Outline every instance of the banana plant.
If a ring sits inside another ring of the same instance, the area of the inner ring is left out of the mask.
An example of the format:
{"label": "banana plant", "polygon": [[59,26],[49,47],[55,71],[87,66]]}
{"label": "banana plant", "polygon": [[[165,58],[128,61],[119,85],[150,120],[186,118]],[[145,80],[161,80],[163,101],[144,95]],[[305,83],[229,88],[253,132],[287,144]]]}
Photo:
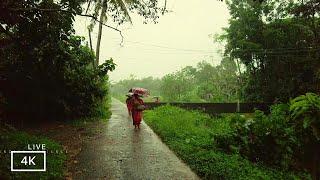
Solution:
{"label": "banana plant", "polygon": [[295,98],[290,102],[290,109],[291,115],[294,120],[298,120],[302,121],[303,125],[303,128],[306,129],[311,127],[314,135],[317,139],[318,140],[320,140],[320,96],[314,93],[307,93],[304,95],[302,95]]}

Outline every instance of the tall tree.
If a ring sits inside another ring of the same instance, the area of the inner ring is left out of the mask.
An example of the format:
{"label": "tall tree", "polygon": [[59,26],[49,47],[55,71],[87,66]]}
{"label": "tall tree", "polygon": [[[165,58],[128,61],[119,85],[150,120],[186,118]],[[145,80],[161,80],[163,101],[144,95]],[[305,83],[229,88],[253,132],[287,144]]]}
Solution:
{"label": "tall tree", "polygon": [[[167,11],[165,7],[166,5],[166,0],[164,0],[164,6],[160,7],[158,0],[150,0],[146,1],[142,0],[96,0],[94,3],[95,7],[92,13],[93,17],[98,17],[98,13],[99,15],[98,30],[98,34],[96,48],[96,66],[99,65],[100,53],[100,47],[103,28],[103,24],[109,19],[114,19],[112,20],[120,25],[126,22],[132,23],[130,13],[135,13],[145,18],[145,24],[149,21],[157,22],[160,13],[163,13]],[[91,27],[89,30],[89,34],[91,30],[92,32],[92,28],[96,21],[93,21]],[[116,30],[120,32],[118,29],[112,28]]]}
{"label": "tall tree", "polygon": [[[295,15],[294,10],[314,1],[312,0],[301,2],[286,0],[277,1],[273,0],[263,1],[262,3],[249,0],[231,0],[227,2],[231,14],[230,25],[226,30],[226,41],[227,39],[226,51],[232,58],[239,60],[245,65],[246,83],[243,87],[243,91],[247,100],[254,101],[266,101],[271,102],[277,99],[284,101],[309,91],[314,92],[319,92],[319,86],[320,80],[317,74],[320,68],[319,57],[319,44],[318,31],[313,27],[319,27],[319,16],[312,16],[308,15],[304,16],[299,15]],[[308,14],[307,10],[302,12]]]}
{"label": "tall tree", "polygon": [[197,92],[198,96],[207,101],[212,102],[235,102],[237,99],[237,95],[236,93],[238,89],[238,84],[237,82],[238,76],[236,72],[237,70],[235,62],[229,58],[225,57],[218,66],[214,66],[209,63],[204,61],[199,63],[197,67],[197,71],[195,76],[196,80],[196,84],[199,86]]}

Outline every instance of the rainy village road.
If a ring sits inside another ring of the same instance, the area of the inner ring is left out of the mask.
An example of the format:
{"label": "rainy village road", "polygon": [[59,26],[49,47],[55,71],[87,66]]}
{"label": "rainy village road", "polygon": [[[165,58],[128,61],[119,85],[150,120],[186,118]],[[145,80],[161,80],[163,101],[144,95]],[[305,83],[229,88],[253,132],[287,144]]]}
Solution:
{"label": "rainy village road", "polygon": [[75,169],[82,172],[75,176],[75,179],[121,179],[125,180],[154,179],[199,179],[184,163],[179,160],[175,154],[170,150],[168,148],[150,128],[143,122],[140,130],[135,131],[132,125],[132,122],[127,113],[126,106],[116,99],[112,99],[112,108],[111,106],[112,115],[108,123],[104,135],[88,143],[79,155],[79,162]]}

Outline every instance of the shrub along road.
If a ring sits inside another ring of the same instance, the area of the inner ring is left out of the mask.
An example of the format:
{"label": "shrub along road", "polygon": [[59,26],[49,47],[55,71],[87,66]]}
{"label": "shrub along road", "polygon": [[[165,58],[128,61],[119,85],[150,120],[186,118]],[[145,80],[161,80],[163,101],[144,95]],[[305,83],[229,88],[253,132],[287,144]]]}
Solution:
{"label": "shrub along road", "polygon": [[77,172],[76,179],[159,179],[199,179],[184,163],[179,160],[175,154],[171,151],[169,149],[147,125],[143,122],[140,130],[134,130],[132,124],[131,119],[128,117],[125,105],[116,99],[112,99],[112,108],[111,106],[112,115],[107,124],[105,132],[99,137],[87,143],[78,158],[78,162],[74,170]]}

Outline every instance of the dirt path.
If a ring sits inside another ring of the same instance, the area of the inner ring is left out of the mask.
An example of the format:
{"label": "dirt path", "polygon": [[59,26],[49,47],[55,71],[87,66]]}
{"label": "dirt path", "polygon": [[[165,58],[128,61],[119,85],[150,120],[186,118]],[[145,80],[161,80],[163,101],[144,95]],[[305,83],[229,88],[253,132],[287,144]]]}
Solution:
{"label": "dirt path", "polygon": [[132,123],[127,114],[126,108],[124,104],[114,98],[112,101],[112,116],[109,121],[106,128],[105,133],[88,143],[79,155],[77,164],[74,170],[76,172],[75,179],[118,179],[131,180],[146,179],[198,179],[198,177],[183,163],[168,148],[147,125],[143,123],[140,130],[135,131],[133,128]]}

